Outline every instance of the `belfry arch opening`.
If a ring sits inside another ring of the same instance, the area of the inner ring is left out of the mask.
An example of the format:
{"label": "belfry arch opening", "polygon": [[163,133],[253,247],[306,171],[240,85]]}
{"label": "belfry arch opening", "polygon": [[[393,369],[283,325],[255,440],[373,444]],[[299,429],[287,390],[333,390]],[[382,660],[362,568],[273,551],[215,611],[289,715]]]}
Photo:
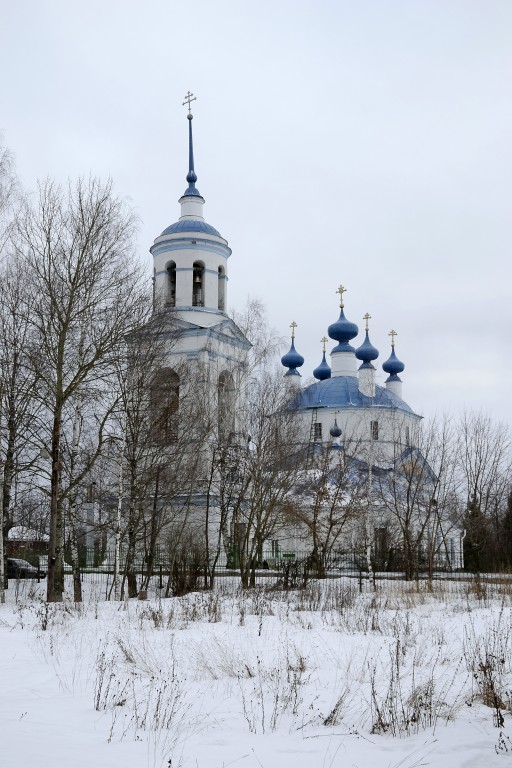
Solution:
{"label": "belfry arch opening", "polygon": [[166,266],[167,279],[166,280],[166,292],[165,301],[166,305],[172,307],[176,306],[176,265],[174,261],[170,261]]}
{"label": "belfry arch opening", "polygon": [[233,377],[231,373],[227,371],[220,372],[218,383],[218,432],[220,441],[228,439],[235,429],[235,389]]}
{"label": "belfry arch opening", "polygon": [[196,306],[200,307],[204,306],[204,275],[205,267],[203,262],[197,261],[193,263],[193,274],[192,297],[192,306]]}
{"label": "belfry arch opening", "polygon": [[220,266],[218,268],[218,309],[225,312],[225,306],[226,278],[225,271],[224,267]]}

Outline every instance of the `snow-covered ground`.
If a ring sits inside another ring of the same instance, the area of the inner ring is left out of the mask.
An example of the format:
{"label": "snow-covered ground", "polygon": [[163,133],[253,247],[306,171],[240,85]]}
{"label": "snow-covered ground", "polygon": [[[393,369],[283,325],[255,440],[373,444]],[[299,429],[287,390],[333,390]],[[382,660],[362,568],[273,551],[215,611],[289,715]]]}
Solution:
{"label": "snow-covered ground", "polygon": [[260,589],[244,595],[225,582],[214,593],[195,593],[179,599],[102,603],[89,594],[84,604],[47,605],[39,596],[46,586],[23,583],[8,590],[8,602],[0,608],[0,764],[3,768],[34,767],[113,768],[338,768],[413,768],[418,765],[439,768],[490,768],[512,765],[512,635],[510,599],[480,593],[432,595],[411,591],[358,594],[355,582],[336,581],[311,585],[305,592],[275,593]]}

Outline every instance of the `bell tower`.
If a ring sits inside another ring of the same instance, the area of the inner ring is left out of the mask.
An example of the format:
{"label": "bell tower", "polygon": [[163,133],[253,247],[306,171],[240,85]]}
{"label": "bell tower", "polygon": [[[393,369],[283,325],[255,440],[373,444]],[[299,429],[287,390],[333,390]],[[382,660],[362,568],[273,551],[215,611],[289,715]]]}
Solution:
{"label": "bell tower", "polygon": [[181,214],[178,220],[166,228],[155,240],[150,250],[154,261],[154,313],[171,319],[174,335],[167,347],[167,368],[180,379],[186,375],[190,381],[207,382],[211,390],[208,396],[215,400],[219,399],[219,392],[235,390],[238,398],[247,363],[247,354],[251,344],[227,313],[227,266],[231,251],[227,242],[216,229],[205,221],[203,214],[204,199],[196,186],[197,179],[194,162],[191,103],[196,100],[192,93],[188,92],[183,103],[188,108],[188,160],[187,187],[179,200]]}
{"label": "bell tower", "polygon": [[165,229],[155,240],[150,250],[154,260],[154,311],[169,310],[178,310],[183,320],[208,325],[218,322],[227,312],[227,262],[231,252],[227,242],[216,229],[205,221],[203,214],[204,199],[196,186],[197,177],[194,166],[193,138],[191,102],[197,98],[188,92],[183,103],[188,106],[189,166],[186,178],[188,185],[180,199],[181,213],[179,220]]}

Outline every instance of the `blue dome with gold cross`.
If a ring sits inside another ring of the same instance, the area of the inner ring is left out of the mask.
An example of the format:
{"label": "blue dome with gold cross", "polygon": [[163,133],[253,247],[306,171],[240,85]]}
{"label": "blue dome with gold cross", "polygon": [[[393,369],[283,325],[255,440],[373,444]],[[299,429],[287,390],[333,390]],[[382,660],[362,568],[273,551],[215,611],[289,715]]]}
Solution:
{"label": "blue dome with gold cross", "polygon": [[304,357],[297,352],[294,342],[295,336],[295,329],[298,324],[293,320],[290,326],[292,330],[291,339],[291,345],[289,351],[281,357],[281,364],[289,369],[284,376],[292,376],[290,375],[300,376],[299,372],[296,369],[304,364]]}
{"label": "blue dome with gold cross", "polygon": [[337,292],[340,293],[340,315],[337,321],[328,327],[328,334],[331,339],[339,342],[337,346],[331,352],[353,352],[354,349],[348,342],[357,336],[358,332],[358,326],[354,323],[350,321],[345,317],[344,310],[343,293],[347,291],[341,284]]}

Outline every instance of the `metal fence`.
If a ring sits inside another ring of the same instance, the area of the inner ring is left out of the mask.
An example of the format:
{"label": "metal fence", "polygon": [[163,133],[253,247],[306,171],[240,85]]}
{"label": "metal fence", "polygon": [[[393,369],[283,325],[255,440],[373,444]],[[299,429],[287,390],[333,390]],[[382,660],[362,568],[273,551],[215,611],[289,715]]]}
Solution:
{"label": "metal fence", "polygon": [[[325,555],[307,550],[287,550],[279,548],[274,550],[262,550],[251,560],[250,565],[260,570],[280,571],[293,564],[307,567],[311,573],[334,576],[349,571],[392,573],[406,572],[404,559],[398,550],[391,555],[381,556],[372,555],[369,562],[365,552],[358,550],[339,550]],[[165,570],[170,569],[175,562],[193,563],[202,565],[215,563],[215,568],[221,573],[223,569],[236,570],[240,567],[241,561],[248,562],[247,554],[243,558],[236,547],[228,551],[222,550],[218,553],[211,553],[208,557],[201,548],[175,551],[162,548],[157,548],[152,559],[155,570],[161,567]],[[79,551],[80,571],[87,572],[115,570],[115,550],[81,547]],[[429,563],[422,556],[409,563],[408,571],[414,574],[418,573],[439,572],[456,573],[464,571],[445,558],[437,557]],[[47,552],[30,551],[25,554],[18,552],[15,557],[24,557],[35,566],[46,572],[47,567]],[[139,551],[135,556],[134,566],[138,572],[147,568],[148,557]],[[126,548],[121,548],[120,559],[121,571],[127,560]],[[70,570],[70,556],[67,551],[64,558],[66,570]]]}
{"label": "metal fence", "polygon": [[[446,565],[432,564],[429,569],[423,562],[414,563],[407,576],[404,568],[381,570],[377,564],[368,563],[360,552],[340,552],[322,561],[308,552],[261,553],[259,559],[251,562],[242,562],[237,558],[224,554],[214,562],[207,562],[195,552],[182,552],[179,557],[171,558],[168,553],[159,552],[149,574],[147,561],[141,556],[136,559],[131,570],[132,593],[139,593],[144,586],[144,597],[168,597],[206,588],[226,586],[235,589],[241,586],[256,586],[272,589],[300,589],[315,580],[341,580],[361,592],[373,591],[402,592],[407,588],[431,592],[492,591],[512,595],[512,574],[510,570],[498,573],[478,573],[451,569]],[[109,551],[100,553],[92,551],[83,553],[80,571],[81,581],[85,589],[94,592],[97,599],[111,599],[114,594],[114,553]],[[32,554],[31,563],[40,569],[38,576],[30,579],[9,579],[9,586],[19,590],[21,581],[39,586],[38,591],[44,591],[48,556]],[[64,568],[65,592],[73,595],[73,579],[71,566],[66,562]],[[119,574],[123,597],[128,595],[128,577],[122,566]]]}

